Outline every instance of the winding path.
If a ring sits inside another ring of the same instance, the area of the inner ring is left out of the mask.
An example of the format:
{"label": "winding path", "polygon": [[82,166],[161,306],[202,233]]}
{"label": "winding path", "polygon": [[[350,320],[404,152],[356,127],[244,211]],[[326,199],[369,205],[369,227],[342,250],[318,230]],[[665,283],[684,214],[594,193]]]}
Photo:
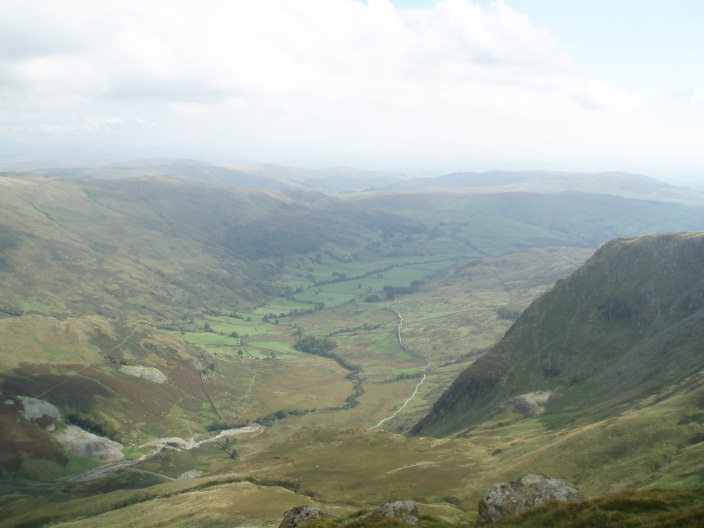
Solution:
{"label": "winding path", "polygon": [[252,378],[249,386],[245,394],[238,399],[236,403],[240,403],[249,396],[253,388],[257,378],[259,375],[259,373],[254,373],[250,367],[246,367],[250,370],[250,373],[252,373]]}
{"label": "winding path", "polygon": [[[145,444],[139,447],[154,447],[152,450],[135,459],[126,459],[105,463],[90,469],[78,475],[53,481],[19,481],[19,483],[40,486],[56,486],[68,483],[87,482],[96,480],[116,471],[125,470],[149,474],[160,477],[166,480],[176,480],[161,474],[132,467],[160,453],[166,449],[171,449],[183,451],[194,449],[206,443],[217,442],[222,438],[257,432],[265,428],[257,423],[246,426],[221,431],[218,435],[211,435],[201,440],[196,440],[197,437],[206,435],[198,432],[186,440],[176,437],[162,438]],[[17,484],[17,480],[8,484]]]}
{"label": "winding path", "polygon": [[430,361],[424,356],[410,350],[405,344],[402,339],[402,335],[403,317],[399,311],[387,305],[385,308],[386,309],[395,313],[399,321],[397,329],[397,333],[399,344],[403,349],[411,355],[424,361],[427,364],[419,371],[424,374],[416,386],[413,392],[409,398],[405,400],[402,406],[389,416],[381,420],[375,425],[368,430],[376,429],[386,422],[396,417],[399,413],[405,409],[410,402],[417,394],[420,387],[425,381],[427,377],[427,373],[425,372],[431,365]]}

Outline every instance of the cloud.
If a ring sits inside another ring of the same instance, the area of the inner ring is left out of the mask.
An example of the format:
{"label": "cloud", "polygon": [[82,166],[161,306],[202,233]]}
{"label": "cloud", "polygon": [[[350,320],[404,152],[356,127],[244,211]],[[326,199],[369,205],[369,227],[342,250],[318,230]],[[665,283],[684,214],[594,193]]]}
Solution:
{"label": "cloud", "polygon": [[170,0],[102,2],[87,0],[0,0],[0,102],[0,129],[9,137],[14,129],[30,141],[33,127],[44,135],[71,130],[70,140],[80,139],[80,130],[114,130],[134,125],[134,142],[158,144],[192,142],[258,152],[295,151],[379,155],[433,148],[436,153],[513,148],[526,151],[559,139],[566,119],[583,120],[631,111],[640,104],[637,96],[600,80],[581,77],[546,27],[536,27],[529,18],[499,0],[485,8],[469,0],[441,0],[431,9],[398,10],[387,0],[263,0],[234,2]]}
{"label": "cloud", "polygon": [[118,117],[104,116],[89,116],[85,121],[83,125],[84,129],[92,131],[113,127],[119,125],[123,123],[123,119]]}

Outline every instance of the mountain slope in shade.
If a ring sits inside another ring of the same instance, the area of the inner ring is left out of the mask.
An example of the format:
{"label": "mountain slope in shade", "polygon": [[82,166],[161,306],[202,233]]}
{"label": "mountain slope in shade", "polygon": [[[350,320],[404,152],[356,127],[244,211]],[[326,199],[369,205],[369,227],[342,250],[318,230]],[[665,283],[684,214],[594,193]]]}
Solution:
{"label": "mountain slope in shade", "polygon": [[205,310],[213,306],[235,307],[241,302],[257,301],[276,292],[275,284],[279,271],[275,259],[292,259],[328,248],[344,255],[388,231],[406,233],[420,228],[392,215],[349,204],[320,193],[245,189],[175,178],[152,177],[111,180],[75,180],[17,174],[0,176],[0,314],[42,313],[54,315],[99,314],[110,318],[127,314],[182,314],[184,310]]}
{"label": "mountain slope in shade", "polygon": [[492,350],[463,372],[436,403],[429,414],[412,429],[411,434],[439,436],[449,435],[476,425],[510,403],[518,410],[539,402],[532,411],[543,412],[542,418],[548,426],[558,426],[577,421],[584,423],[611,415],[701,370],[704,362],[704,233],[675,233],[616,240],[605,245],[581,268],[531,305]]}

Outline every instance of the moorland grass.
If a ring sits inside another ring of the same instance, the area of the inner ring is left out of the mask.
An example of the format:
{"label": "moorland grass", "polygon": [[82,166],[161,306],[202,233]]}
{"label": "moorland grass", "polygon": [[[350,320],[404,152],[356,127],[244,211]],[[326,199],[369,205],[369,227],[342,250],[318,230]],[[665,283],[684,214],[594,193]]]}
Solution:
{"label": "moorland grass", "polygon": [[502,522],[501,526],[513,528],[535,528],[568,526],[578,528],[662,528],[699,527],[704,526],[704,487],[692,491],[669,489],[651,489],[635,491],[631,490],[609,495],[578,503],[565,503],[551,502],[531,509],[519,515]]}

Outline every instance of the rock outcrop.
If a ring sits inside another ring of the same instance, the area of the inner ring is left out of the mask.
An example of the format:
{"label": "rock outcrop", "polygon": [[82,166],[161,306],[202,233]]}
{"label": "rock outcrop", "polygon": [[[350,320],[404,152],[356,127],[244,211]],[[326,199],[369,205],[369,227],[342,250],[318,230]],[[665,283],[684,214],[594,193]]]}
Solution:
{"label": "rock outcrop", "polygon": [[363,515],[355,519],[347,521],[339,526],[341,528],[347,525],[353,524],[357,525],[358,521],[370,520],[376,518],[389,518],[400,522],[412,527],[417,526],[419,519],[419,513],[415,502],[411,501],[396,501],[383,504],[377,509],[369,513]]}
{"label": "rock outcrop", "polygon": [[54,438],[60,443],[64,445],[76,456],[87,458],[101,462],[114,462],[124,458],[123,449],[122,445],[106,438],[95,435],[76,426],[69,425],[60,432],[54,434]]}
{"label": "rock outcrop", "polygon": [[25,418],[29,420],[34,420],[42,418],[44,416],[48,416],[58,421],[62,421],[61,413],[57,407],[45,401],[29,397],[19,396],[23,406],[24,411],[23,413]]}
{"label": "rock outcrop", "polygon": [[567,502],[586,500],[588,497],[565,479],[555,479],[539,474],[528,474],[515,481],[508,483],[496,483],[488,490],[479,504],[479,515],[476,526],[486,526],[495,524],[509,516],[517,514],[533,506],[552,500]]}
{"label": "rock outcrop", "polygon": [[312,506],[297,506],[288,511],[284,514],[284,518],[278,528],[299,528],[304,526],[309,521],[313,519],[329,517],[336,517],[335,515]]}
{"label": "rock outcrop", "polygon": [[[411,527],[417,526],[419,521],[419,514],[415,502],[411,501],[393,501],[385,504],[371,512],[352,519],[349,519],[339,524],[339,528],[351,526],[358,527],[365,526],[365,521],[370,521],[374,519],[392,519]],[[325,517],[337,517],[337,516],[312,506],[297,506],[286,512],[279,528],[300,528],[305,526],[309,520]]]}
{"label": "rock outcrop", "polygon": [[559,398],[559,394],[556,394],[550,391],[540,391],[536,392],[532,392],[519,395],[512,398],[507,402],[507,406],[526,417],[536,418],[542,415],[545,411],[545,407],[555,399]]}
{"label": "rock outcrop", "polygon": [[121,366],[120,371],[128,375],[145,379],[154,383],[161,384],[165,383],[167,379],[166,375],[161,371],[154,367],[147,367],[140,365],[136,365],[132,366]]}

